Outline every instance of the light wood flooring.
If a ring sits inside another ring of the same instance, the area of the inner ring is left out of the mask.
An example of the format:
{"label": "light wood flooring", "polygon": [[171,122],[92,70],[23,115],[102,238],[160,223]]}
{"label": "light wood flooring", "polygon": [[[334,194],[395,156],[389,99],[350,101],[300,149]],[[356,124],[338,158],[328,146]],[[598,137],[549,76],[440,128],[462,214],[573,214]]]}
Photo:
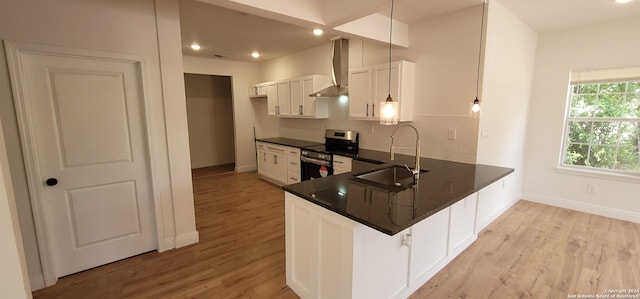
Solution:
{"label": "light wood flooring", "polygon": [[[263,181],[254,173],[233,173],[193,178],[197,226],[200,236],[200,243],[163,253],[151,252],[62,278],[53,286],[33,293],[36,298],[299,298],[285,285],[284,222],[284,197],[281,188]],[[566,298],[571,294],[603,294],[605,289],[640,288],[640,225],[528,202],[520,201],[484,230],[477,241],[414,294],[411,298]]]}

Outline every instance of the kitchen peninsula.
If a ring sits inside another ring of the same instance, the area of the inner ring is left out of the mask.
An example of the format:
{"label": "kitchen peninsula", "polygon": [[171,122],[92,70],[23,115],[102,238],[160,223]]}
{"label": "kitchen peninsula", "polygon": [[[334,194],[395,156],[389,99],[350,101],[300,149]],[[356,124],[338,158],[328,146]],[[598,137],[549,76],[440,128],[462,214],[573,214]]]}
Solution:
{"label": "kitchen peninsula", "polygon": [[483,200],[481,190],[513,172],[513,169],[486,165],[470,164],[424,158],[420,162],[424,171],[417,179],[408,184],[384,185],[356,177],[360,174],[394,166],[413,165],[413,156],[396,155],[396,161],[389,161],[389,153],[361,149],[358,154],[353,156],[354,160],[379,161],[384,164],[370,164],[366,167],[347,173],[285,186],[286,226],[286,264],[287,285],[303,298],[405,298],[418,288],[472,243],[476,240],[478,231],[482,228],[478,221],[478,200]]}

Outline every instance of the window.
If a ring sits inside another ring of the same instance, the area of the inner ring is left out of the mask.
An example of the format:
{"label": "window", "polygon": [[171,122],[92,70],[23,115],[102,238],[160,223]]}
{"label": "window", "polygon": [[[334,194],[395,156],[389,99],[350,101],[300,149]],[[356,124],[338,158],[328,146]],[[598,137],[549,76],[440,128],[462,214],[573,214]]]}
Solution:
{"label": "window", "polygon": [[[583,77],[588,77],[588,81],[573,80],[570,87],[568,111],[566,121],[563,152],[561,166],[576,168],[636,175],[640,175],[640,72],[636,78],[628,79],[604,79],[591,76],[582,72]],[[577,76],[572,72],[572,79]]]}

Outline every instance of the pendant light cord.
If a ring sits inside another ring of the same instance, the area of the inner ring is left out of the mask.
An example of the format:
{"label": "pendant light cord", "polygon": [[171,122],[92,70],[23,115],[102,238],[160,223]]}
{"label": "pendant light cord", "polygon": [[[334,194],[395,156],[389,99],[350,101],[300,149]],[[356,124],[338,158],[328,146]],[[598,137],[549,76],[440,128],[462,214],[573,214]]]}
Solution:
{"label": "pendant light cord", "polygon": [[485,8],[486,0],[483,0],[482,10],[482,14],[480,32],[479,52],[478,57],[477,71],[476,92],[476,100],[478,100],[479,90],[480,67],[481,63],[482,50],[483,30],[484,24]]}
{"label": "pendant light cord", "polygon": [[394,4],[394,0],[391,0],[391,5],[390,22],[389,43],[389,60],[388,81],[388,97],[385,101],[393,101],[390,94],[391,82],[391,69],[392,49],[392,36],[393,20]]}

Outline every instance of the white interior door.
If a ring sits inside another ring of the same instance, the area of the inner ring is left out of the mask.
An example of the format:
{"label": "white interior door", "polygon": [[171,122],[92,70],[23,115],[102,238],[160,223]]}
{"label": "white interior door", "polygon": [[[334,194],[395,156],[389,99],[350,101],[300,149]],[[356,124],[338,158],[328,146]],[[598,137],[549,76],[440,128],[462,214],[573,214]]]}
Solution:
{"label": "white interior door", "polygon": [[24,51],[19,58],[21,67],[15,72],[19,85],[25,91],[20,99],[24,117],[22,123],[27,122],[30,146],[35,157],[25,157],[34,162],[32,169],[37,173],[29,178],[40,178],[45,214],[55,272],[59,277],[156,249],[156,238],[144,112],[144,100],[140,63],[95,57],[75,56]]}

